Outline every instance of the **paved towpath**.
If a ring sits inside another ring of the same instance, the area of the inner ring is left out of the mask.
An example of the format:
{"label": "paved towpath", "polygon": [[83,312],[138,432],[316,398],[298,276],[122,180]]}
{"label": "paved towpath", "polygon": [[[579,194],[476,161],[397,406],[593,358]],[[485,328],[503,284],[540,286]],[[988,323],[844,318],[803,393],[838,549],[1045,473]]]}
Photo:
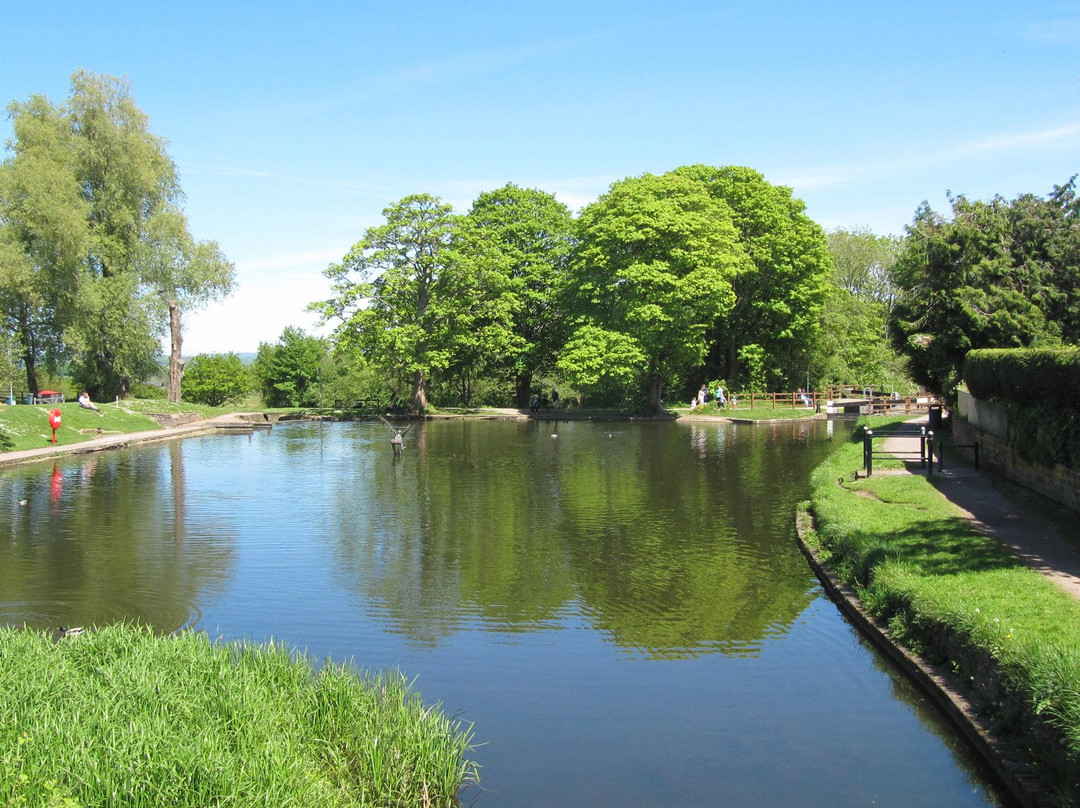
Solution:
{"label": "paved towpath", "polygon": [[[993,474],[983,470],[978,471],[955,460],[951,464],[947,453],[945,467],[939,472],[935,466],[932,483],[946,498],[957,506],[978,528],[1014,550],[1028,565],[1044,574],[1075,597],[1080,599],[1080,513],[1070,524],[1062,525],[1047,519],[1035,511],[1011,502],[995,484]],[[919,437],[890,437],[883,441],[882,450],[900,457],[906,461],[907,468],[911,473],[926,474],[917,461],[911,462],[912,455],[918,456]],[[925,424],[925,417],[913,422]]]}

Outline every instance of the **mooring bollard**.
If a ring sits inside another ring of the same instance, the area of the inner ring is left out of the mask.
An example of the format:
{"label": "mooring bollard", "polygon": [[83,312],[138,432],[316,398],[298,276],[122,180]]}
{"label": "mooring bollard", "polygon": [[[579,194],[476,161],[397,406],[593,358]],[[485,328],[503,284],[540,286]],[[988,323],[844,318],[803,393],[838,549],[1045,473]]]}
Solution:
{"label": "mooring bollard", "polygon": [[928,430],[926,434],[927,453],[929,457],[929,462],[927,465],[927,477],[933,477],[933,454],[934,434],[932,430]]}
{"label": "mooring bollard", "polygon": [[926,468],[926,450],[927,430],[925,426],[921,427],[920,442],[920,467]]}

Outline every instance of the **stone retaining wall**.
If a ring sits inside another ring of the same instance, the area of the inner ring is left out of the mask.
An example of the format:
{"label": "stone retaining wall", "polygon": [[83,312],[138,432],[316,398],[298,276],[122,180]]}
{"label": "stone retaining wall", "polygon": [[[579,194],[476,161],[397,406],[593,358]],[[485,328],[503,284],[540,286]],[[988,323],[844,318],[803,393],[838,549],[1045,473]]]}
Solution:
{"label": "stone retaining wall", "polygon": [[1076,511],[1080,511],[1080,474],[1060,466],[1051,469],[1033,464],[1020,458],[1008,441],[1008,419],[1004,406],[991,402],[982,401],[963,391],[958,391],[958,417],[952,418],[953,443],[964,445],[978,441],[980,465],[996,472],[1015,482],[1039,493]]}

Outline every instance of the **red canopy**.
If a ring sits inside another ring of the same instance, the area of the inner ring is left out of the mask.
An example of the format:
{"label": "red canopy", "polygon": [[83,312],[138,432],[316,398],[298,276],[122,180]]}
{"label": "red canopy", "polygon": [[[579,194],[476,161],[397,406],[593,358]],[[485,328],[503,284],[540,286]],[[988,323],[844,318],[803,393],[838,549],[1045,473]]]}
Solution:
{"label": "red canopy", "polygon": [[37,395],[40,396],[51,396],[60,395],[59,391],[47,390],[40,390]]}

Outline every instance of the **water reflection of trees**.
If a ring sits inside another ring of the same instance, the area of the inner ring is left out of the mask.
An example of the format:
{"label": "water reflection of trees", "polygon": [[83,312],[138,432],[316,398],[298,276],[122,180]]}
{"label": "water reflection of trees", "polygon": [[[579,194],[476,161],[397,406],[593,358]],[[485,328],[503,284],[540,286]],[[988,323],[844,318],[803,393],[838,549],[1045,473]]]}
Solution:
{"label": "water reflection of trees", "polygon": [[768,638],[786,630],[811,600],[812,578],[792,539],[793,509],[811,470],[823,457],[828,445],[788,430],[742,430],[716,425],[687,428],[674,424],[587,424],[458,422],[423,424],[400,461],[393,461],[380,433],[372,432],[365,445],[356,445],[365,473],[342,478],[334,498],[352,503],[328,516],[327,535],[334,536],[339,573],[368,609],[391,628],[428,644],[474,620],[506,633],[558,626],[569,611],[578,610],[620,646],[646,655],[677,656],[707,652],[754,653]]}
{"label": "water reflection of trees", "polygon": [[190,553],[185,546],[186,511],[184,461],[179,442],[137,450],[103,453],[80,459],[68,459],[5,471],[0,488],[13,503],[12,533],[0,550],[0,621],[41,626],[68,624],[99,624],[121,620],[139,620],[166,632],[187,624],[198,598],[213,582],[225,579],[233,553],[226,542]]}

